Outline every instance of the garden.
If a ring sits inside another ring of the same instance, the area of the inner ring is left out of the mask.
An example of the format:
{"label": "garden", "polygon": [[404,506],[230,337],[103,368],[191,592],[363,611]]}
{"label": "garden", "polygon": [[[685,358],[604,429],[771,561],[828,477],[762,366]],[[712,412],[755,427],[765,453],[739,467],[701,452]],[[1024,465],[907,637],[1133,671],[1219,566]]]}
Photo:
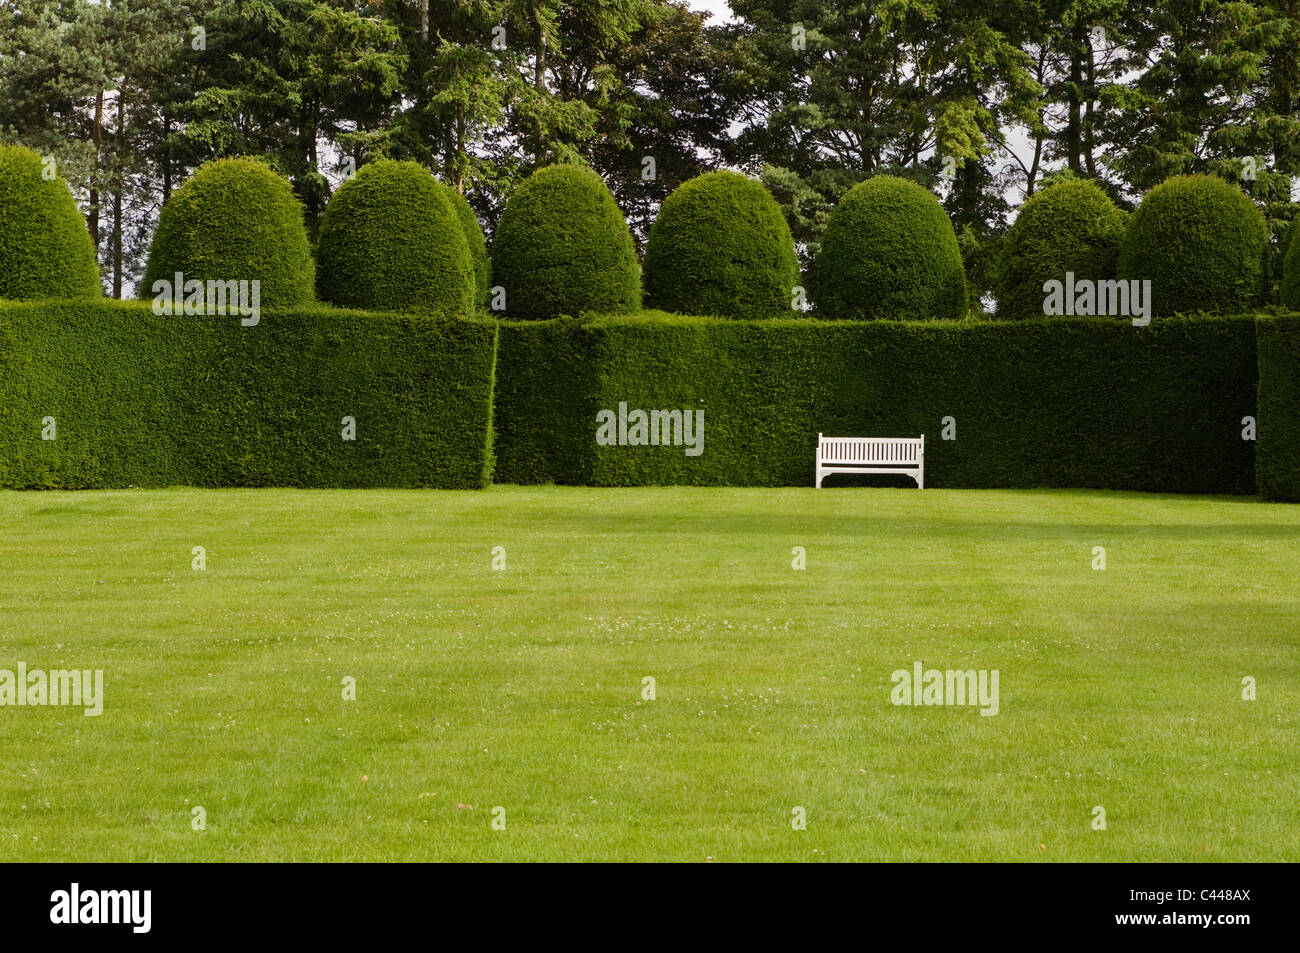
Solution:
{"label": "garden", "polygon": [[[1289,187],[1299,113],[1287,97],[1254,103],[1276,146],[1258,170],[1247,140],[1191,105],[1204,89],[1168,97],[1204,122],[1202,141],[1142,140],[1131,118],[1159,114],[1161,70],[1127,80],[1148,49],[1140,19],[1116,13],[1098,38],[1073,20],[1021,39],[993,12],[951,14],[993,49],[947,51],[954,77],[982,62],[975,99],[896,80],[890,103],[936,96],[935,115],[890,141],[904,153],[830,161],[826,125],[863,145],[892,126],[845,114],[841,95],[898,43],[925,49],[933,17],[872,9],[866,30],[842,4],[807,4],[823,21],[810,34],[770,3],[734,2],[734,19],[712,28],[684,3],[555,4],[522,22],[514,8],[453,12],[432,4],[257,3],[222,0],[164,57],[174,11],[92,12],[170,69],[124,76],[74,150],[41,135],[68,121],[51,86],[45,125],[19,122],[40,55],[59,59],[41,16],[0,12],[31,52],[0,54],[13,79],[0,99],[0,730],[0,839],[7,861],[1286,861],[1300,853],[1294,803],[1300,679],[1295,646],[1300,500],[1300,250]],[[924,490],[900,473],[819,476],[819,436],[924,438]],[[1016,122],[1039,147],[1013,189],[991,176],[994,130]],[[1261,20],[1258,59],[1275,77],[1300,20]],[[636,163],[626,111],[667,139],[663,175]],[[497,14],[522,45],[475,48]],[[678,63],[681,88],[624,56]],[[84,124],[95,83],[66,99]],[[1093,134],[1136,144],[1108,158]],[[838,75],[839,48],[865,59]],[[793,76],[807,102],[782,99]]]}

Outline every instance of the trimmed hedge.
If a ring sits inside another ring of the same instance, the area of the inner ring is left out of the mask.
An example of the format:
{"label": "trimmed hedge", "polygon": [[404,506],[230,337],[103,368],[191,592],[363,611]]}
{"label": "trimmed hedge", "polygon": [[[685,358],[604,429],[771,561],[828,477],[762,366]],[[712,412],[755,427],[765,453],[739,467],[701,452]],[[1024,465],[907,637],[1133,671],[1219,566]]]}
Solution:
{"label": "trimmed hedge", "polygon": [[594,482],[593,430],[585,427],[598,400],[597,376],[603,361],[605,338],[574,318],[564,318],[541,322],[504,322],[500,324],[494,408],[495,482],[510,484],[555,483],[585,485]]}
{"label": "trimmed hedge", "polygon": [[1249,310],[1263,300],[1267,279],[1265,266],[1269,233],[1264,215],[1239,187],[1213,175],[1173,176],[1148,191],[1130,220],[1119,253],[1118,274],[1123,280],[1151,280],[1153,314],[1161,316],[1195,311],[1233,313]]}
{"label": "trimmed hedge", "polygon": [[996,283],[997,317],[1017,319],[1043,317],[1044,285],[1048,280],[1066,281],[1066,272],[1073,272],[1076,279],[1101,280],[1115,278],[1119,247],[1125,233],[1126,216],[1100,187],[1087,179],[1061,181],[1034,194],[1022,206],[1001,247]]}
{"label": "trimmed hedge", "polygon": [[[1253,317],[1170,319],[1140,330],[1101,318],[1041,318],[1022,322],[827,322],[787,319],[748,322],[650,315],[502,330],[500,380],[518,368],[563,358],[566,371],[557,377],[535,368],[539,388],[497,389],[498,470],[504,480],[523,483],[770,485],[812,486],[816,435],[927,435],[927,487],[1084,487],[1179,492],[1253,493],[1253,443],[1241,440],[1240,418],[1254,412],[1256,384],[1255,329]],[[682,447],[596,445],[596,412],[617,409],[621,401],[631,410],[705,410],[704,453],[689,458]],[[941,440],[943,417],[955,417],[956,441]],[[883,478],[830,477],[828,486],[865,479],[878,484]]]}
{"label": "trimmed hedge", "polygon": [[844,320],[923,320],[937,318],[959,318],[966,312],[965,270],[953,226],[936,197],[920,185],[894,176],[879,175],[855,185],[831,211],[813,269],[815,302],[819,316]]}
{"label": "trimmed hedge", "polygon": [[683,184],[667,197],[649,234],[644,263],[646,306],[689,315],[709,315],[736,319],[790,316],[794,287],[800,283],[798,262],[791,231],[777,202],[763,185],[731,171],[705,173]]}
{"label": "trimmed hedge", "polygon": [[[827,322],[793,319],[742,321],[663,315],[509,323],[324,309],[280,313],[246,329],[235,318],[161,318],[141,303],[48,301],[0,305],[0,486],[13,488],[151,486],[484,486],[491,477],[495,450],[499,483],[812,485],[815,434],[926,435],[928,487],[1086,487],[1178,492],[1253,492],[1255,443],[1242,438],[1242,416],[1259,419],[1260,491],[1269,499],[1300,499],[1300,316],[1260,319],[1258,369],[1255,319],[1248,317],[1173,318],[1140,330],[1102,318],[1039,319],[1016,322]],[[688,457],[685,446],[598,446],[596,413],[634,409],[704,411],[704,453]],[[343,416],[356,418],[357,441],[340,439]],[[829,484],[889,482],[889,477],[834,477]],[[56,418],[57,440],[40,439],[45,417]],[[944,417],[954,417],[957,440],[943,440]]]}
{"label": "trimmed hedge", "polygon": [[[490,480],[491,400],[496,332],[493,322],[322,309],[280,313],[246,329],[236,318],[182,318],[155,315],[142,303],[40,302],[0,306],[0,486],[11,488],[93,488],[129,486],[482,487]],[[356,441],[342,440],[343,417],[356,418]],[[55,417],[56,440],[41,440],[43,418]]]}
{"label": "trimmed hedge", "polygon": [[629,313],[641,307],[640,271],[632,236],[611,193],[597,173],[575,165],[555,165],[539,169],[516,189],[509,199],[496,228],[492,251],[494,281],[506,291],[505,317],[538,320],[586,312]]}
{"label": "trimmed hedge", "polygon": [[43,177],[43,159],[35,151],[20,146],[0,146],[0,299],[97,298],[102,295],[95,250],[88,228],[65,181],[60,177],[47,180]]}
{"label": "trimmed hedge", "polygon": [[163,204],[139,294],[143,300],[154,297],[154,281],[173,281],[174,273],[183,272],[186,281],[260,281],[261,308],[286,309],[308,305],[314,300],[314,266],[304,222],[302,205],[293,194],[289,182],[259,161],[249,158],[232,158],[206,162]]}
{"label": "trimmed hedge", "polygon": [[1300,314],[1277,317],[1261,317],[1258,322],[1258,359],[1259,375],[1257,472],[1259,493],[1264,500],[1283,502],[1300,502]]}
{"label": "trimmed hedge", "polygon": [[430,310],[451,315],[466,315],[473,311],[475,302],[475,274],[468,244],[450,189],[438,182],[429,171],[416,163],[380,159],[366,164],[336,191],[322,218],[318,246],[320,298],[340,306],[380,310]]}
{"label": "trimmed hedge", "polygon": [[450,186],[444,186],[452,201],[466,239],[468,248],[474,271],[476,290],[476,306],[485,307],[490,297],[492,267],[484,232],[476,214],[465,197]]}

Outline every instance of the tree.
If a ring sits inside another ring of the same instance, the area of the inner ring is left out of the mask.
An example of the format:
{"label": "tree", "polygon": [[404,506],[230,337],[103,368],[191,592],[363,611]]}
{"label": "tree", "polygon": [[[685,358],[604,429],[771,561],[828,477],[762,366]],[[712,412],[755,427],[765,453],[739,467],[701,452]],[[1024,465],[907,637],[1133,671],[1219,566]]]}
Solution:
{"label": "tree", "polygon": [[204,20],[207,44],[195,54],[196,68],[206,79],[182,117],[185,138],[204,158],[243,155],[265,155],[277,170],[289,177],[306,209],[309,231],[313,236],[329,194],[329,184],[322,172],[321,142],[335,141],[392,107],[397,98],[405,56],[394,24],[323,0],[223,0]]}

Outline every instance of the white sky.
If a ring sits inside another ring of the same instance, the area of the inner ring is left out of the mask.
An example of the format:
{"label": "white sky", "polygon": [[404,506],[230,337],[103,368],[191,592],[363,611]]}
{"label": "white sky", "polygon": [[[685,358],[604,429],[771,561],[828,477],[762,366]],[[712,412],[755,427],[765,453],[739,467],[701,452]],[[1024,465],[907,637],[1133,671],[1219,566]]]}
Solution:
{"label": "white sky", "polygon": [[692,10],[712,12],[713,18],[708,22],[715,23],[732,19],[731,12],[727,0],[691,0],[689,5]]}

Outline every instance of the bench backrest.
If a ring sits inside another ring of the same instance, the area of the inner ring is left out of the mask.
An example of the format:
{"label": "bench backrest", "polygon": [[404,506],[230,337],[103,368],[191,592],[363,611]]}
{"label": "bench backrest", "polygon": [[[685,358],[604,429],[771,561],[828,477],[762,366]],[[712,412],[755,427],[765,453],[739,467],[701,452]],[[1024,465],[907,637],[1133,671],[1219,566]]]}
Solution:
{"label": "bench backrest", "polygon": [[882,438],[826,437],[819,434],[818,454],[820,462],[836,464],[887,465],[891,464],[904,465],[917,463],[922,453],[923,438]]}

